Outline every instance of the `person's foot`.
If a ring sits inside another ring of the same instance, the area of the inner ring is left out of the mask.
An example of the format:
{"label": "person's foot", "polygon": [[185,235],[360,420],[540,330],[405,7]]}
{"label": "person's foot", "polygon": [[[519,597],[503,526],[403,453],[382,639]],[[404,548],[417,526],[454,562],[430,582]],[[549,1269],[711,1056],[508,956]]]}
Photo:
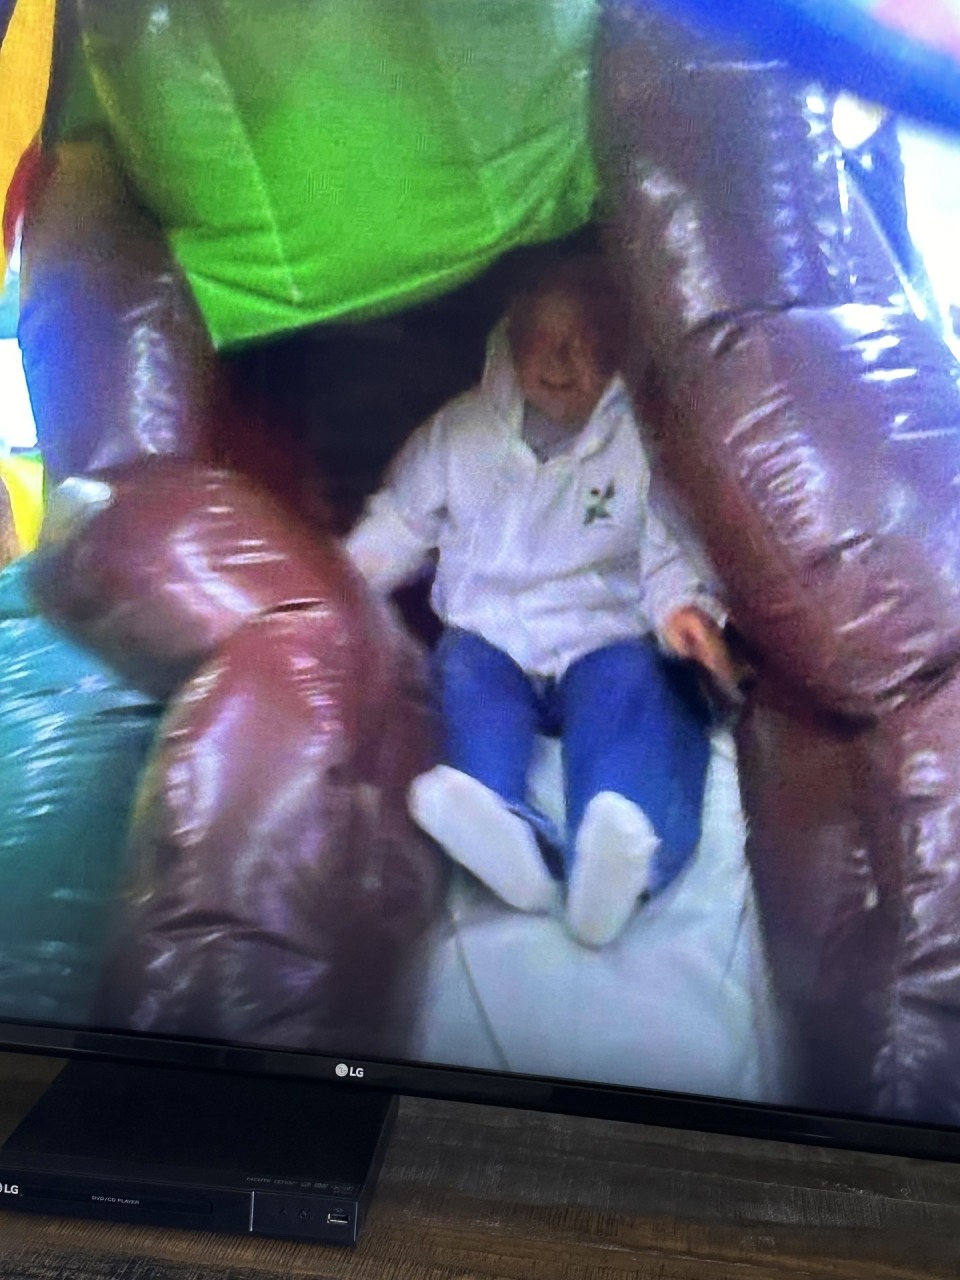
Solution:
{"label": "person's foot", "polygon": [[534,834],[528,823],[511,811],[497,794],[472,777],[448,766],[440,765],[414,779],[408,793],[409,810],[416,823],[442,846],[449,856],[476,876],[507,904],[521,911],[532,913],[547,912],[554,898],[555,887],[542,859]]}
{"label": "person's foot", "polygon": [[636,908],[637,902],[648,894],[651,866],[659,841],[648,818],[638,806],[618,793],[600,792],[588,804],[576,838],[575,861],[569,882],[567,900],[567,921],[572,934],[586,946],[601,947],[613,941],[621,932]]}

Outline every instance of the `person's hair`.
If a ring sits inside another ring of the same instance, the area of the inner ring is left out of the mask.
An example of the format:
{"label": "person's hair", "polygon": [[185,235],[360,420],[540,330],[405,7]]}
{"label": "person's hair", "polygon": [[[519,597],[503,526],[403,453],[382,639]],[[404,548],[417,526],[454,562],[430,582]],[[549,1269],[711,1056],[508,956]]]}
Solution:
{"label": "person's hair", "polygon": [[627,308],[602,258],[592,254],[580,254],[575,256],[555,256],[542,259],[528,269],[514,292],[508,315],[508,336],[512,350],[521,350],[535,328],[541,304],[549,298],[562,298],[575,304],[598,365],[604,373],[611,375],[621,367],[626,351],[627,327]]}

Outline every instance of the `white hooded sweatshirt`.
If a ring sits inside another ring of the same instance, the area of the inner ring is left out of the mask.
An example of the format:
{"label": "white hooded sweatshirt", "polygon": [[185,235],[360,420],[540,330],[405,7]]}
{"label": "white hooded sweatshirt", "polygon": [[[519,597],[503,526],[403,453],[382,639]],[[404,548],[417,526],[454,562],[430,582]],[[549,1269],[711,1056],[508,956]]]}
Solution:
{"label": "white hooded sweatshirt", "polygon": [[627,390],[619,376],[613,379],[569,449],[541,462],[523,439],[524,405],[501,326],[492,336],[481,384],[448,404],[411,436],[391,466],[385,486],[369,500],[365,514],[346,540],[347,550],[374,589],[388,592],[414,576],[436,550],[438,560],[431,601],[443,624],[478,634],[515,660],[530,675],[560,677],[575,660],[604,645],[656,631],[679,606],[696,604],[716,617],[721,611],[692,564],[649,505],[650,475]]}

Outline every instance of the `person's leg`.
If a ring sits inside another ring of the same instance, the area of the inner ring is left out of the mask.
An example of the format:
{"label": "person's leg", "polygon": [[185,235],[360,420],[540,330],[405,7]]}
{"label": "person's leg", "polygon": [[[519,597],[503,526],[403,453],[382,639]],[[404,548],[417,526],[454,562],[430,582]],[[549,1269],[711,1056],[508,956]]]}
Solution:
{"label": "person's leg", "polygon": [[526,911],[546,910],[553,897],[553,883],[540,854],[537,838],[556,839],[548,820],[531,808],[526,799],[527,779],[539,717],[536,692],[528,678],[510,657],[473,633],[450,630],[441,638],[436,657],[443,736],[443,763],[414,781],[410,790],[411,812],[420,825],[456,859],[509,904]]}
{"label": "person's leg", "polygon": [[475,778],[497,793],[511,808],[525,805],[527,781],[538,718],[535,690],[521,669],[509,656],[476,634],[452,629],[445,632],[434,655],[442,721],[441,756],[443,763]]}
{"label": "person's leg", "polygon": [[569,668],[561,687],[568,824],[569,916],[577,935],[598,944],[617,934],[631,914],[637,897],[665,888],[685,866],[700,840],[702,806],[709,753],[707,709],[698,691],[695,674],[688,666],[664,659],[651,639],[617,643],[587,655]]}

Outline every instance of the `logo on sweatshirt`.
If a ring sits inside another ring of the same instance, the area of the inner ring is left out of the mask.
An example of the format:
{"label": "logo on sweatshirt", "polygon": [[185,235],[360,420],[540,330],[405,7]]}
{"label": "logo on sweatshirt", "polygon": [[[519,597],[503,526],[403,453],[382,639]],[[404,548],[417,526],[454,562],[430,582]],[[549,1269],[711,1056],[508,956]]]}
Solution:
{"label": "logo on sweatshirt", "polygon": [[615,495],[615,481],[611,480],[603,490],[598,487],[591,488],[584,518],[584,525],[588,526],[597,520],[612,519],[609,505]]}

